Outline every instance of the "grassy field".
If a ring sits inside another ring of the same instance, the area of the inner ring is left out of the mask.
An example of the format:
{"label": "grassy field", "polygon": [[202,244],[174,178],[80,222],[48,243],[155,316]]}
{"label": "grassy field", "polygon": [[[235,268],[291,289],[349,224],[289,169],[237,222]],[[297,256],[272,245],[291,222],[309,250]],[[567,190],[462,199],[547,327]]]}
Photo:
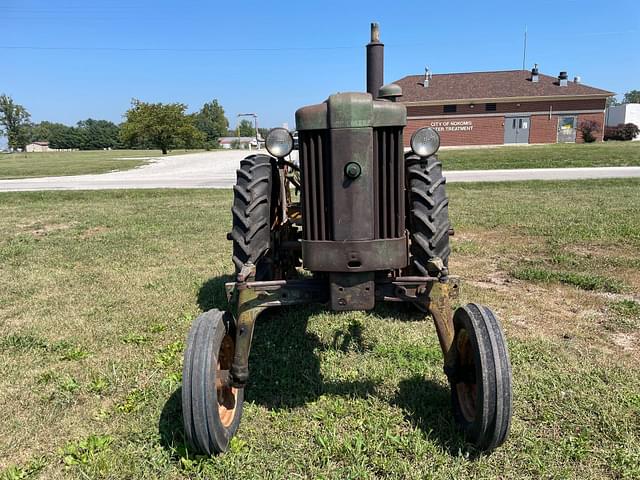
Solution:
{"label": "grassy field", "polygon": [[511,147],[460,149],[444,149],[438,154],[446,170],[506,169],[527,168],[603,167],[608,166],[640,166],[640,142],[605,142],[589,144],[560,144]]}
{"label": "grassy field", "polygon": [[[157,150],[113,150],[111,151],[84,151],[0,154],[0,179],[24,178],[50,176],[90,174],[104,173],[116,170],[126,170],[146,164],[149,158],[161,156],[161,152]],[[181,150],[169,152],[169,155],[187,153]]]}
{"label": "grassy field", "polygon": [[270,311],[260,318],[255,333],[243,422],[228,454],[214,459],[195,457],[185,449],[180,414],[181,358],[185,335],[193,318],[202,310],[225,305],[222,285],[232,270],[229,242],[224,238],[230,227],[229,191],[139,191],[0,194],[0,473],[0,478],[267,478],[640,478],[640,180],[602,181],[451,185],[451,216],[456,229],[451,269],[465,278],[460,302],[477,301],[491,305],[502,319],[508,338],[514,374],[514,419],[508,443],[490,456],[473,457],[454,427],[438,344],[431,322],[410,309],[381,306],[371,313],[330,313],[316,306]]}

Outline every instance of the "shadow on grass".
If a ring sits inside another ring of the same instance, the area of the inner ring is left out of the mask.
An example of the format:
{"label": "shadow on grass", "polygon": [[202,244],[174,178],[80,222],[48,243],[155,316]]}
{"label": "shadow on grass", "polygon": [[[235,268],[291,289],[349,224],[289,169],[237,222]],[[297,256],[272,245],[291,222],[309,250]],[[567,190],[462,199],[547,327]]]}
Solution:
{"label": "shadow on grass", "polygon": [[[366,398],[377,393],[377,383],[368,379],[340,382],[326,382],[321,375],[319,359],[316,352],[328,349],[366,351],[368,347],[363,340],[362,324],[356,320],[350,323],[344,331],[336,332],[330,346],[324,343],[317,335],[306,330],[309,317],[324,310],[317,304],[303,307],[288,307],[268,309],[260,315],[255,327],[249,363],[250,376],[244,399],[275,411],[299,407],[316,400],[324,394]],[[449,389],[419,376],[415,376],[399,382],[399,391],[391,403],[405,410],[407,419],[453,455],[464,450],[464,440],[456,429],[451,414]],[[184,448],[185,438],[181,415],[181,389],[177,389],[165,404],[159,423],[161,441],[163,446],[174,453],[181,453]],[[210,279],[202,285],[197,298],[197,303],[203,311],[213,308],[223,309],[228,307],[223,283],[232,280],[230,275]],[[372,313],[383,318],[392,318],[403,321],[423,320],[424,316],[411,307],[392,308],[384,305],[375,309]]]}
{"label": "shadow on grass", "polygon": [[180,387],[174,391],[164,405],[159,420],[158,427],[161,446],[171,453],[173,458],[178,458],[181,456],[186,456],[187,451],[185,435],[182,418],[182,406],[181,402],[182,388]]}
{"label": "shadow on grass", "polygon": [[475,458],[474,454],[468,448],[463,435],[456,426],[451,411],[451,399],[450,390],[442,385],[418,375],[399,381],[399,389],[392,403],[404,410],[406,418],[414,425],[421,429],[428,437],[434,440],[453,456],[463,453]]}

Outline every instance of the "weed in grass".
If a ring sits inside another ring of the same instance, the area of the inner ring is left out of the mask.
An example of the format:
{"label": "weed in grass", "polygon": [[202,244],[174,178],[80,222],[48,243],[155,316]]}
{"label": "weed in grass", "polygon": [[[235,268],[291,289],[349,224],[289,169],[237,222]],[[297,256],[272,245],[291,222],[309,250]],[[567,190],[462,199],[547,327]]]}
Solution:
{"label": "weed in grass", "polygon": [[167,328],[167,326],[162,324],[156,323],[154,324],[152,324],[149,329],[150,332],[155,334],[164,332]]}
{"label": "weed in grass", "polygon": [[127,414],[141,410],[145,406],[146,402],[146,398],[147,394],[145,390],[141,389],[134,389],[128,394],[126,398],[122,403],[118,404],[116,408],[119,412]]}
{"label": "weed in grass", "polygon": [[619,280],[598,275],[584,274],[572,272],[555,271],[539,268],[533,268],[528,267],[512,269],[511,274],[514,278],[521,280],[532,281],[547,283],[557,282],[577,287],[584,290],[589,290],[602,291],[612,293],[621,293],[627,289],[626,285]]}
{"label": "weed in grass", "polygon": [[61,360],[71,361],[75,361],[83,359],[89,356],[89,352],[83,348],[67,340],[62,340],[52,345],[50,349],[52,352],[59,353]]}
{"label": "weed in grass", "polygon": [[610,304],[610,308],[616,313],[626,318],[635,319],[640,319],[640,303],[633,300],[624,299]]}
{"label": "weed in grass", "polygon": [[110,383],[108,379],[104,377],[97,377],[92,380],[87,387],[88,391],[95,394],[100,395],[106,392],[110,385]]}
{"label": "weed in grass", "polygon": [[74,393],[78,391],[80,387],[80,385],[77,380],[71,377],[65,377],[59,382],[58,387],[62,392]]}
{"label": "weed in grass", "polygon": [[451,245],[452,249],[452,254],[469,255],[474,255],[481,254],[483,249],[481,245],[476,242],[472,240],[453,240]]}
{"label": "weed in grass", "polygon": [[98,455],[109,447],[113,441],[112,437],[108,435],[91,435],[85,439],[67,444],[62,450],[61,454],[63,462],[67,467],[78,465],[87,465],[93,462]]}
{"label": "weed in grass", "polygon": [[0,473],[0,480],[24,480],[37,477],[47,464],[47,461],[45,457],[38,457],[30,462],[27,466],[22,467],[17,465],[12,465]]}
{"label": "weed in grass", "polygon": [[4,338],[0,342],[0,351],[8,349],[19,352],[29,352],[36,349],[45,350],[49,347],[46,341],[32,334],[11,334]]}
{"label": "weed in grass", "polygon": [[46,385],[58,380],[59,379],[59,375],[57,372],[53,371],[45,371],[37,376],[36,379],[36,383],[39,385]]}
{"label": "weed in grass", "polygon": [[609,308],[611,312],[605,325],[606,328],[612,331],[623,332],[629,332],[640,328],[640,304],[632,300],[620,300],[609,304]]}
{"label": "weed in grass", "polygon": [[166,375],[161,382],[161,385],[169,392],[173,391],[176,387],[180,385],[182,381],[182,376],[181,372],[173,372]]}
{"label": "weed in grass", "polygon": [[184,344],[182,340],[178,340],[163,348],[156,356],[157,362],[164,368],[169,368],[176,365],[183,352],[184,348]]}
{"label": "weed in grass", "polygon": [[64,351],[61,356],[61,360],[75,361],[83,359],[89,356],[89,352],[81,347],[72,347]]}
{"label": "weed in grass", "polygon": [[147,343],[150,339],[146,336],[141,334],[131,333],[122,338],[122,342],[126,344],[142,345],[143,344]]}

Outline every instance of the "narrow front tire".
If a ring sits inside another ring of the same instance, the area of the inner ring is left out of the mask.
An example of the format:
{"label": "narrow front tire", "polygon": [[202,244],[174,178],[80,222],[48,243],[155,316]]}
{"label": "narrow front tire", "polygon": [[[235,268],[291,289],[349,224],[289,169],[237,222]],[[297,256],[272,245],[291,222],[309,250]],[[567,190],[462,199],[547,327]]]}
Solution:
{"label": "narrow front tire", "polygon": [[227,386],[223,380],[230,370],[235,350],[235,338],[232,333],[233,322],[230,314],[216,310],[210,310],[200,315],[194,322],[188,335],[184,358],[182,390],[182,406],[184,427],[187,441],[192,448],[201,453],[211,455],[227,451],[231,438],[235,435],[241,419],[244,397],[244,389]]}
{"label": "narrow front tire", "polygon": [[512,376],[506,341],[498,321],[492,311],[486,306],[471,303],[457,309],[453,318],[455,333],[451,352],[452,360],[447,370],[451,389],[453,412],[456,421],[464,432],[468,441],[481,451],[488,452],[498,447],[506,440],[510,426],[512,414]]}

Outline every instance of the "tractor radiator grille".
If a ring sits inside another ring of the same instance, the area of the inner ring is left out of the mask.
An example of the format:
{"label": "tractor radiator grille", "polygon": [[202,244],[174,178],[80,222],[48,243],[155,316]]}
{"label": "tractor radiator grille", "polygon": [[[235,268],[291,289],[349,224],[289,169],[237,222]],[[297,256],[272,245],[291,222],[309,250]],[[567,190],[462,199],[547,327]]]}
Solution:
{"label": "tractor radiator grille", "polygon": [[[398,238],[404,236],[405,220],[404,160],[402,138],[402,127],[386,127],[373,129],[374,211],[374,239]],[[302,174],[302,196],[304,235],[305,240],[334,240],[332,229],[332,208],[340,208],[340,205],[331,205],[332,179],[328,130],[323,130],[299,131],[299,149]]]}
{"label": "tractor radiator grille", "polygon": [[328,130],[299,131],[299,148],[302,177],[303,226],[305,240],[332,240],[331,227],[331,212],[328,206],[331,196],[331,174],[328,162],[329,158]]}
{"label": "tractor radiator grille", "polygon": [[401,127],[374,128],[373,139],[374,186],[376,190],[374,210],[376,215],[375,232],[375,238],[385,239],[403,237],[405,228],[405,197],[404,174],[404,159]]}

